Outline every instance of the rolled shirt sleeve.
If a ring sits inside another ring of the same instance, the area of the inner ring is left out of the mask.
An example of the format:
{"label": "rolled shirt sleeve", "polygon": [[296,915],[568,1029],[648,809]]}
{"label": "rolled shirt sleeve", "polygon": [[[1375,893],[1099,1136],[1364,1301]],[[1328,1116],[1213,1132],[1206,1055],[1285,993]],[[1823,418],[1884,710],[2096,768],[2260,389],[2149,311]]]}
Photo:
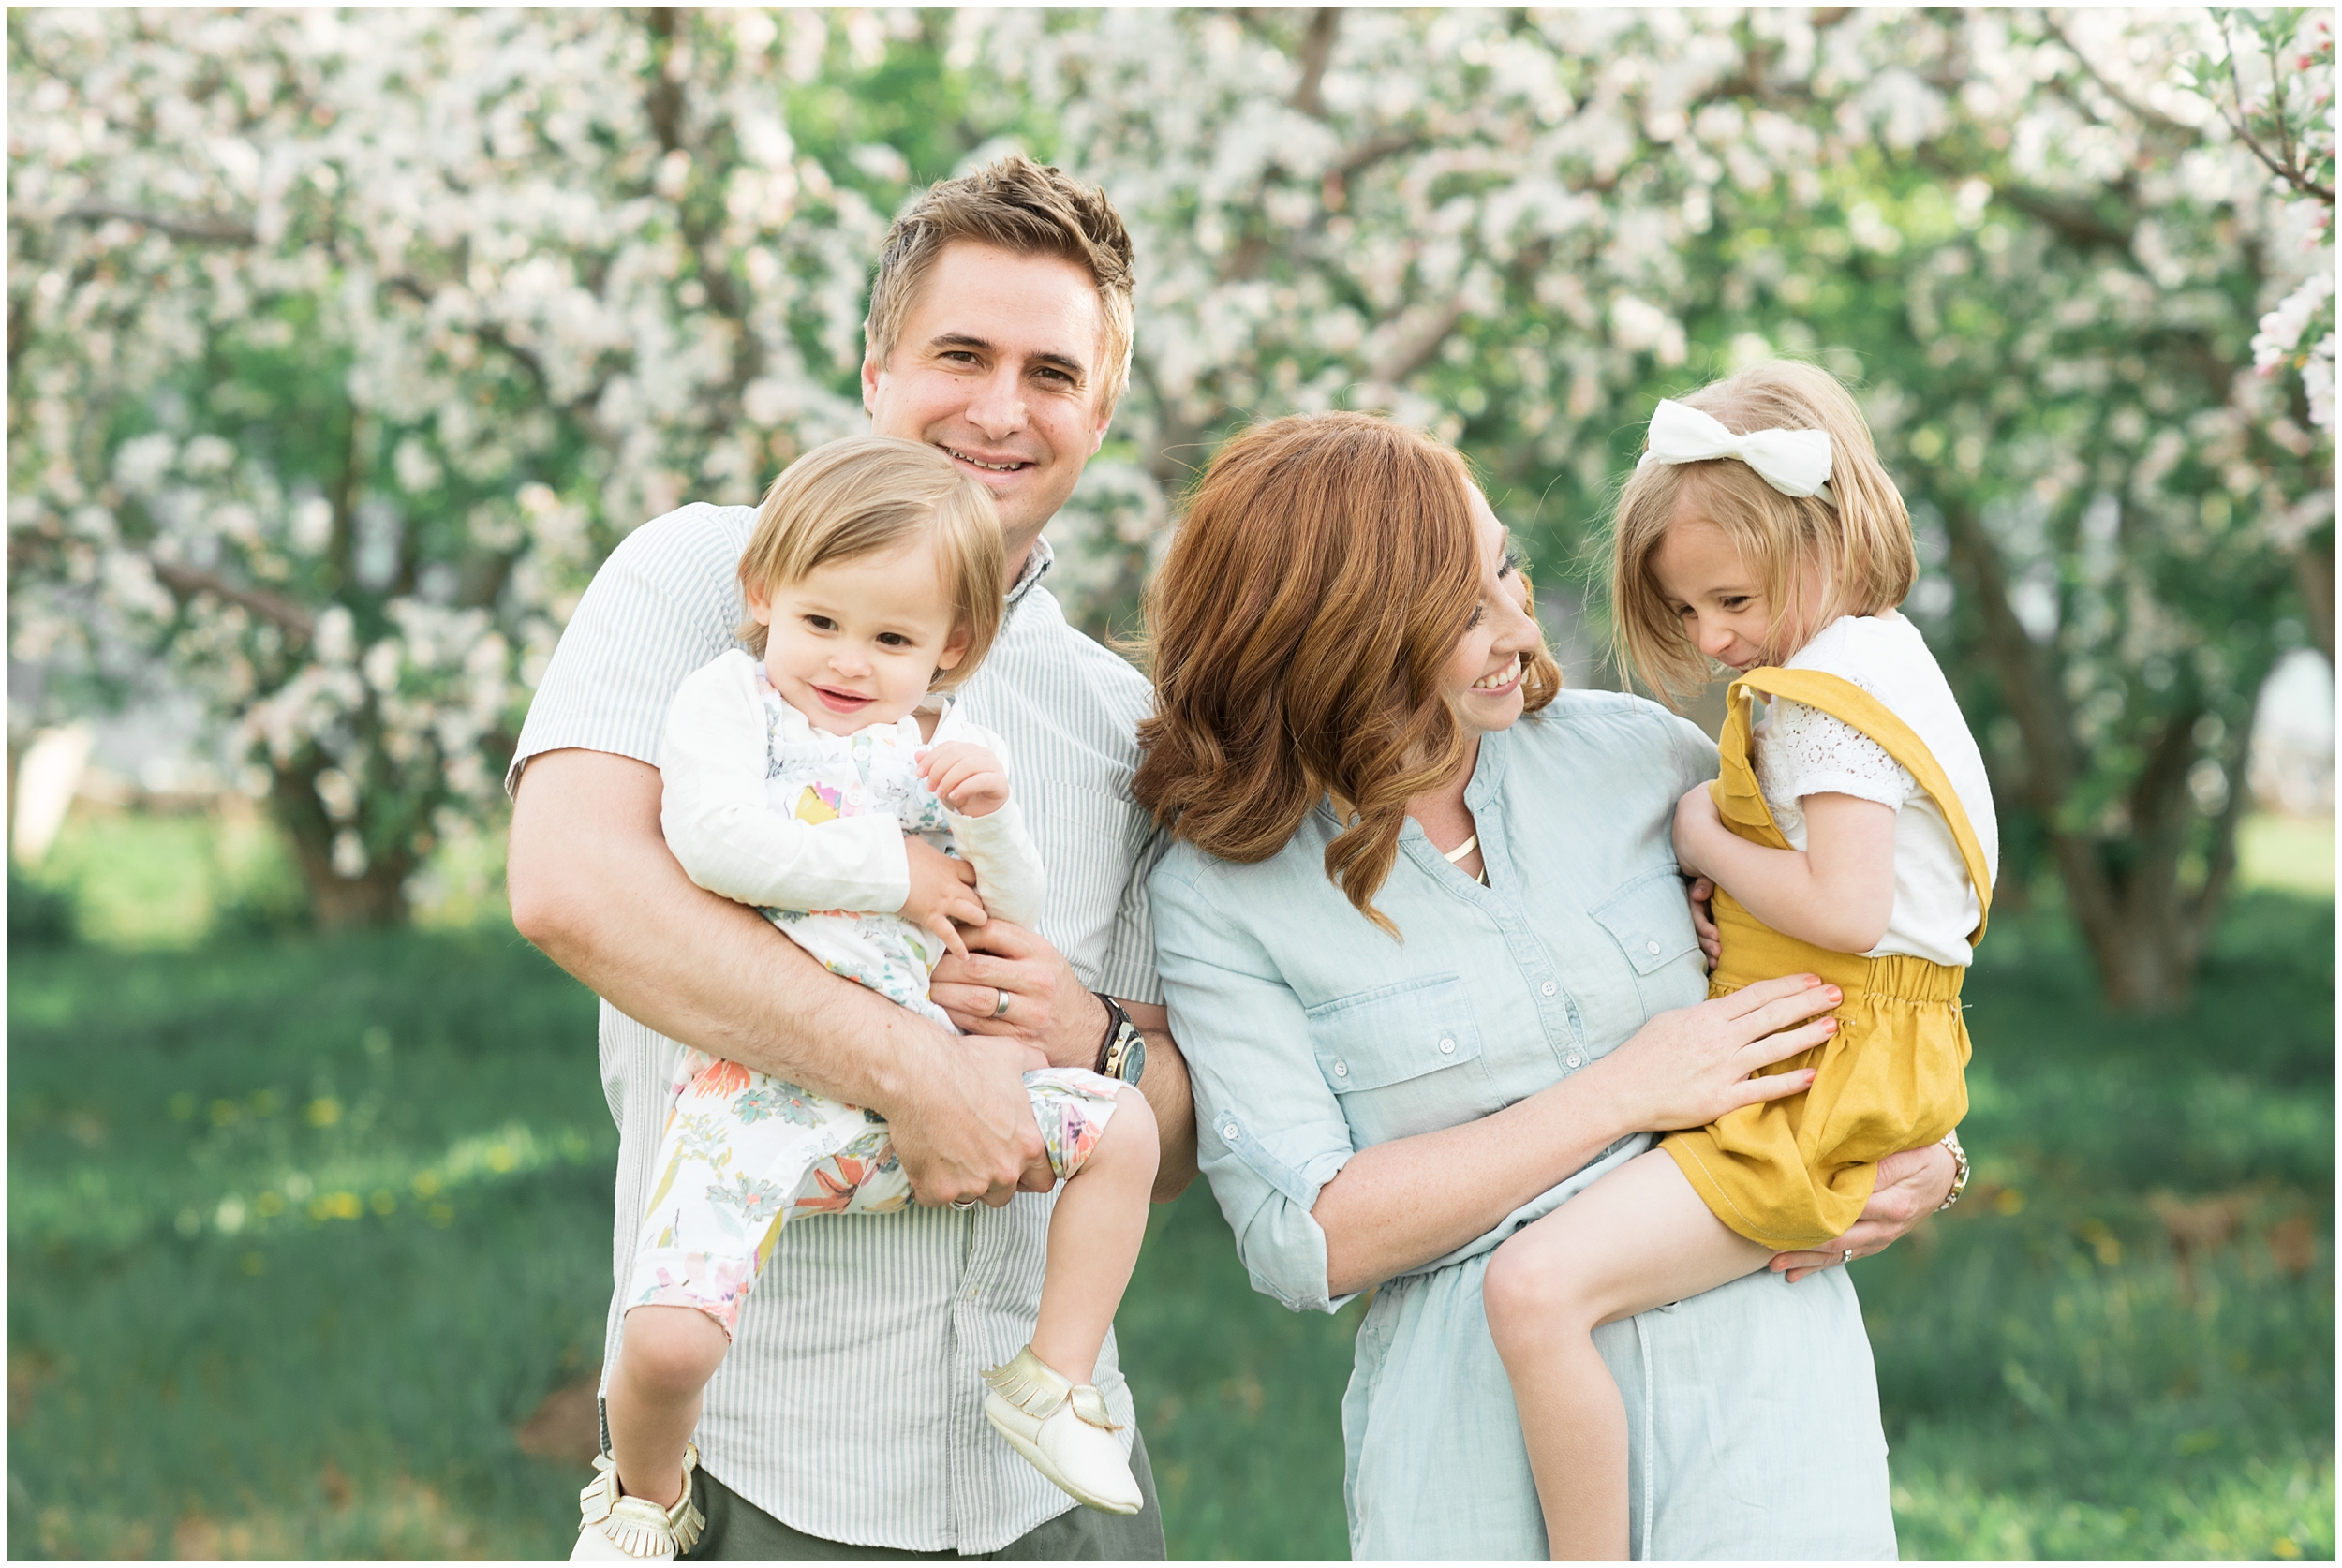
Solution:
{"label": "rolled shirt sleeve", "polygon": [[1329,1293],[1325,1234],[1311,1214],[1318,1194],[1355,1153],[1347,1120],[1314,1062],[1302,1004],[1241,924],[1215,910],[1206,888],[1214,870],[1194,857],[1174,855],[1161,862],[1149,880],[1159,966],[1170,996],[1171,1032],[1179,1039],[1211,1042],[1211,1050],[1188,1055],[1195,1108],[1199,1161],[1235,1236],[1237,1248],[1254,1287],[1294,1309],[1337,1310],[1351,1298]]}

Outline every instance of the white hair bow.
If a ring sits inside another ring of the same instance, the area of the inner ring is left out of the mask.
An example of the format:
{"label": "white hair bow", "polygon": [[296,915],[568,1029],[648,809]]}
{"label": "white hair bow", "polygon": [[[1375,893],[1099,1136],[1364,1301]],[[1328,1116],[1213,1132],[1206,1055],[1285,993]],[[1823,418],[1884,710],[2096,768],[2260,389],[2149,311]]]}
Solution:
{"label": "white hair bow", "polygon": [[1648,426],[1648,448],[1637,467],[1657,463],[1673,465],[1729,458],[1744,462],[1775,490],[1793,498],[1817,495],[1826,501],[1833,500],[1826,485],[1833,471],[1831,437],[1821,430],[1766,429],[1737,436],[1711,415],[1670,399],[1660,401]]}

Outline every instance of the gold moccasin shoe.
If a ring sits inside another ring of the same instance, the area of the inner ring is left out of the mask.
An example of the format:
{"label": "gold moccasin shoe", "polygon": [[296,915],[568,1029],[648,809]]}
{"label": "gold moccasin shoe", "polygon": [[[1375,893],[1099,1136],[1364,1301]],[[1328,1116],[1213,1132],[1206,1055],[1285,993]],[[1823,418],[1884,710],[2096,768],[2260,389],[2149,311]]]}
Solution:
{"label": "gold moccasin shoe", "polygon": [[1028,1344],[1012,1361],[982,1374],[989,1389],[984,1406],[986,1417],[1015,1449],[1052,1483],[1087,1506],[1121,1516],[1138,1513],[1144,1501],[1101,1395],[1093,1384],[1075,1384],[1042,1362]]}
{"label": "gold moccasin shoe", "polygon": [[620,1491],[615,1459],[604,1454],[595,1457],[596,1479],[581,1491],[582,1525],[570,1561],[671,1561],[695,1545],[706,1521],[693,1501],[692,1478],[699,1460],[695,1444],[687,1444],[683,1461],[683,1493],[671,1509]]}

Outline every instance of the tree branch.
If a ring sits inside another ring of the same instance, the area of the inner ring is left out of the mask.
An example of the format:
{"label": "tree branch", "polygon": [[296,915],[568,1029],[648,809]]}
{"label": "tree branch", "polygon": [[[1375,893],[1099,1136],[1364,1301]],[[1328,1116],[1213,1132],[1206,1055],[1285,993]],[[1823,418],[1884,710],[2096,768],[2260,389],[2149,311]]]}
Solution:
{"label": "tree branch", "polygon": [[1412,330],[1402,333],[1380,360],[1368,369],[1371,381],[1396,387],[1426,364],[1436,354],[1465,311],[1460,292],[1421,318]]}
{"label": "tree branch", "polygon": [[1289,101],[1291,107],[1313,118],[1324,118],[1325,109],[1322,94],[1322,81],[1341,22],[1339,7],[1320,7],[1313,14],[1301,49],[1299,79]]}
{"label": "tree branch", "polygon": [[84,200],[67,209],[59,218],[95,223],[116,219],[137,223],[176,238],[196,243],[243,244],[255,244],[258,238],[250,224],[230,216],[206,214],[180,214],[151,213],[99,200]]}
{"label": "tree branch", "polygon": [[2088,52],[2073,43],[2068,36],[2057,12],[2044,11],[2042,19],[2044,27],[2078,63],[2082,70],[2097,87],[2120,107],[2143,124],[2157,127],[2190,145],[2201,141],[2201,133],[2138,101],[2117,86],[2097,68]]}
{"label": "tree branch", "polygon": [[156,577],[181,600],[204,594],[239,606],[274,625],[297,640],[306,641],[315,633],[314,616],[304,608],[274,593],[233,584],[215,573],[180,563],[156,559],[151,556],[146,559]]}
{"label": "tree branch", "polygon": [[2285,127],[2282,88],[2277,80],[2277,61],[2271,52],[2273,113],[2277,119],[2280,134],[2288,139],[2288,155],[2281,160],[2271,155],[2250,131],[2246,120],[2241,79],[2236,67],[2236,50],[2229,40],[2225,14],[2219,19],[2224,41],[2228,46],[2229,73],[2237,106],[2235,116],[2230,115],[2226,103],[2207,93],[2216,111],[2241,141],[2272,173],[2297,190],[2332,206],[2335,203],[2335,188],[2317,185],[2293,167],[2290,148],[2290,133]]}

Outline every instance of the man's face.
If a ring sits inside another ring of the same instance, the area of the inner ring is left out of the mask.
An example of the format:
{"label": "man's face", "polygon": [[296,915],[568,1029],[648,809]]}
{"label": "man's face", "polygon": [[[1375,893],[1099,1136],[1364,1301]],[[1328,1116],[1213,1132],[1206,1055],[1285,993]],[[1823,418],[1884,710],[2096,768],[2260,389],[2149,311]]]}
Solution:
{"label": "man's face", "polygon": [[1060,259],[1016,255],[971,242],[959,242],[938,257],[886,362],[868,356],[863,365],[864,401],[875,433],[919,441],[940,449],[989,490],[1001,517],[1012,580],[1042,529],[1069,496],[1087,460],[1100,446],[1110,411],[1101,405],[1104,327],[1096,284],[1083,267]]}

